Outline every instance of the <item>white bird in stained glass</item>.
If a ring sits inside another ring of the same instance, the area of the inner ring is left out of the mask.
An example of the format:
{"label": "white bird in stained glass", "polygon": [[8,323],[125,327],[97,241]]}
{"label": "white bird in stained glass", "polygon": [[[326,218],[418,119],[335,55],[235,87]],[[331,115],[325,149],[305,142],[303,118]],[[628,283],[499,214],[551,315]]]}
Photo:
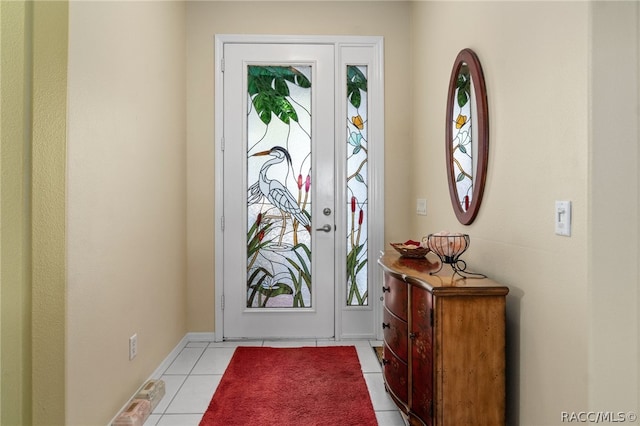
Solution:
{"label": "white bird in stained glass", "polygon": [[303,212],[295,198],[282,182],[267,177],[268,169],[272,166],[286,161],[287,168],[291,165],[291,158],[289,152],[284,148],[280,146],[274,146],[269,150],[263,151],[253,154],[253,156],[260,156],[269,155],[273,157],[262,165],[259,175],[258,181],[249,187],[248,204],[256,202],[263,196],[273,205],[281,211],[283,215],[288,214],[294,218],[309,231],[310,223],[308,216]]}

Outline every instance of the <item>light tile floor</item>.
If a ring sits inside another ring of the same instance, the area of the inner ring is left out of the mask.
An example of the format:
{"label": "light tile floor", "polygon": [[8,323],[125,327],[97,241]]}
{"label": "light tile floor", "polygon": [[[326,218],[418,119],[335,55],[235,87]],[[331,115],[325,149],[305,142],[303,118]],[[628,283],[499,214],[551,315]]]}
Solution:
{"label": "light tile floor", "polygon": [[[394,403],[385,391],[380,365],[372,349],[372,345],[381,345],[381,342],[369,341],[343,341],[337,342],[325,340],[287,341],[260,341],[224,342],[205,342],[199,341],[187,342],[160,377],[165,383],[165,395],[143,426],[197,426],[206,410],[236,347],[241,345],[281,347],[351,345],[356,347],[363,373],[375,411],[379,426],[405,426],[404,420]],[[253,425],[257,426],[271,426],[269,425]]]}

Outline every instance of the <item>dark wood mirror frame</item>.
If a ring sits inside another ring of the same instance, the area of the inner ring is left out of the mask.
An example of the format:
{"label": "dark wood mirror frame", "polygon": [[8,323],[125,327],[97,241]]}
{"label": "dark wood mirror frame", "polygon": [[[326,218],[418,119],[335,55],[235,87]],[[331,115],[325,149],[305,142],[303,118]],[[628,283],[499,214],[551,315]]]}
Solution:
{"label": "dark wood mirror frame", "polygon": [[[460,223],[467,226],[473,222],[480,208],[485,185],[487,171],[489,140],[489,124],[487,96],[483,72],[477,55],[470,49],[463,49],[458,54],[454,63],[449,84],[446,115],[446,163],[450,196],[454,211]],[[452,125],[455,120],[453,116],[457,79],[461,69],[465,63],[468,68],[472,84],[476,115],[472,117],[476,127],[477,145],[477,151],[473,155],[473,162],[477,161],[476,172],[473,178],[473,187],[471,199],[467,211],[463,210],[459,201],[453,159],[454,154]]]}

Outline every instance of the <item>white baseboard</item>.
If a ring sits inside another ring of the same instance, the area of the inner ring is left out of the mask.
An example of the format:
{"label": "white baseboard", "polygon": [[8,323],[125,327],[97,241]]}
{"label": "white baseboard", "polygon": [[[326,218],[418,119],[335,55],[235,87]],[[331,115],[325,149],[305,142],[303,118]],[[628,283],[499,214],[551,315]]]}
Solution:
{"label": "white baseboard", "polygon": [[190,332],[184,337],[189,341],[208,341],[212,342],[215,341],[215,332]]}

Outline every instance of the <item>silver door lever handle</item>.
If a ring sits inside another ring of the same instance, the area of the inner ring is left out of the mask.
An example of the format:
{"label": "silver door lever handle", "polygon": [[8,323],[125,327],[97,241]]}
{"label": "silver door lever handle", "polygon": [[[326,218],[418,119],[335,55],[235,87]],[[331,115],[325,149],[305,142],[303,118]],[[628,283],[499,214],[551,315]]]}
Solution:
{"label": "silver door lever handle", "polygon": [[332,228],[333,227],[329,224],[325,224],[320,228],[315,229],[318,231],[331,232]]}

